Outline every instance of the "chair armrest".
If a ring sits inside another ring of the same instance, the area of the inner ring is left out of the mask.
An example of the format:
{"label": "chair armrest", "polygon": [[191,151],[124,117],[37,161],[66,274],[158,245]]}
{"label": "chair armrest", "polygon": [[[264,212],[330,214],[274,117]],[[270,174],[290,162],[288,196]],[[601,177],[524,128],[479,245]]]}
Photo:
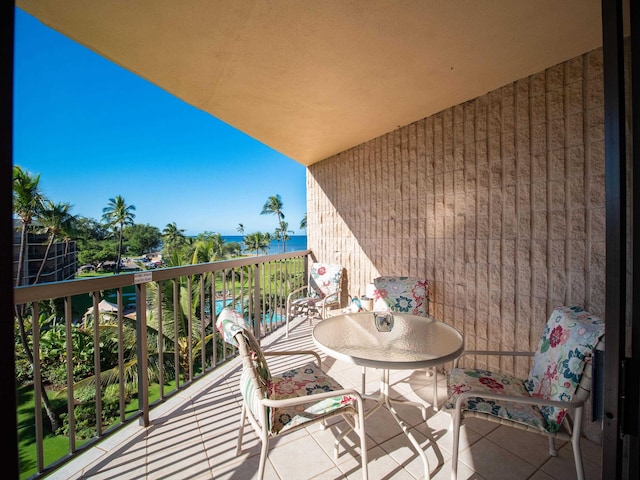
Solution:
{"label": "chair armrest", "polygon": [[288,295],[287,298],[287,302],[290,302],[291,298],[295,295],[307,289],[308,289],[308,285],[304,285],[306,286],[303,286],[291,291]]}
{"label": "chair armrest", "polygon": [[535,355],[535,352],[513,351],[496,351],[474,350],[464,350],[462,354],[453,361],[453,368],[457,368],[457,365],[460,358],[465,355],[476,355],[499,356],[524,356],[531,357]]}
{"label": "chair armrest", "polygon": [[360,393],[354,389],[341,389],[337,390],[329,391],[308,395],[284,399],[277,399],[277,400],[265,398],[259,401],[260,403],[268,407],[278,407],[289,406],[312,403],[329,398],[345,395],[353,396],[356,400],[360,411],[363,411],[363,401]]}
{"label": "chair armrest", "polygon": [[325,296],[322,301],[322,311],[321,316],[324,320],[326,317],[326,315],[328,299],[333,298],[331,297],[336,297],[336,301],[340,304],[340,300],[341,288],[338,288],[336,291],[330,294]]}
{"label": "chair armrest", "polygon": [[316,352],[311,350],[288,350],[286,351],[264,351],[263,354],[265,357],[270,356],[282,356],[305,355],[309,355],[314,356],[317,362],[318,367],[322,368],[320,355]]}
{"label": "chair armrest", "polygon": [[340,289],[339,289],[334,292],[327,295],[322,299],[325,302],[323,303],[327,303],[327,299],[333,297],[338,297],[340,294]]}

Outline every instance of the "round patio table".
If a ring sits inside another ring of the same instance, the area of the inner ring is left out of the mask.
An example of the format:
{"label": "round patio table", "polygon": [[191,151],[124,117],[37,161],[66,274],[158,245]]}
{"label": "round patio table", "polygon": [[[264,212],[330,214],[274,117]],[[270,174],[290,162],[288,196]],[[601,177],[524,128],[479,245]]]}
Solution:
{"label": "round patio table", "polygon": [[313,330],[313,340],[319,350],[334,358],[364,367],[373,367],[381,370],[380,391],[375,406],[366,412],[365,419],[383,406],[387,408],[410,441],[424,462],[425,478],[430,479],[430,473],[427,457],[422,449],[393,407],[392,402],[411,404],[421,409],[424,417],[426,416],[424,404],[389,397],[389,370],[419,369],[437,366],[452,360],[461,355],[464,343],[462,334],[452,327],[429,316],[424,317],[401,313],[385,314],[373,312],[343,314],[327,318],[316,324]]}

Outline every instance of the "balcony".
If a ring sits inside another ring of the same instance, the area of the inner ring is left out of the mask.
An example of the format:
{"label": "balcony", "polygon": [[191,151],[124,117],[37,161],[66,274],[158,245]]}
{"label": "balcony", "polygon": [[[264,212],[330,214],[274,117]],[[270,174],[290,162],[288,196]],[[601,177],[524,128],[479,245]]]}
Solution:
{"label": "balcony", "polygon": [[[379,274],[425,276],[433,281],[433,315],[465,333],[465,348],[532,349],[541,323],[555,305],[576,303],[606,318],[610,341],[607,348],[605,422],[588,432],[601,441],[585,448],[587,475],[598,478],[600,456],[607,478],[624,478],[638,469],[638,460],[622,454],[637,445],[637,415],[637,398],[623,395],[622,365],[637,365],[637,352],[624,351],[635,331],[631,287],[635,269],[627,252],[639,250],[631,231],[632,206],[624,202],[634,194],[628,178],[636,178],[630,152],[639,135],[630,126],[637,108],[618,90],[631,71],[618,61],[637,55],[637,45],[616,22],[623,2],[565,2],[558,13],[559,2],[548,2],[547,8],[522,2],[523,12],[449,3],[450,15],[440,15],[416,2],[405,9],[404,3],[369,4],[364,15],[356,1],[350,11],[282,6],[247,4],[235,11],[234,22],[224,16],[167,3],[150,17],[146,9],[75,2],[48,9],[44,3],[22,0],[19,4],[57,30],[106,55],[214,116],[228,115],[240,128],[308,166],[307,193],[309,247],[320,261],[342,263],[347,269],[351,294],[360,295],[369,281]],[[69,454],[91,455],[101,449],[132,461],[120,465],[129,470],[141,459],[148,478],[171,476],[169,465],[208,466],[192,477],[247,478],[255,474],[255,455],[232,461],[236,417],[224,409],[234,403],[220,376],[235,360],[224,356],[199,378],[191,378],[168,393],[161,391],[158,405],[144,405],[136,416],[146,428],[127,421],[133,440],[126,451],[109,442],[122,432],[98,432],[99,442],[84,453],[72,442]],[[499,441],[503,430],[476,432],[470,423],[467,435],[473,443],[465,458],[473,478],[500,478],[499,466],[508,455],[502,447],[517,448],[515,440]],[[383,435],[371,430],[370,469],[397,457],[403,466],[383,468],[380,478],[406,478],[417,458],[404,444],[386,449]],[[545,441],[512,453],[532,466],[523,478],[572,477],[564,469],[570,456],[565,445],[558,459],[547,461]],[[215,429],[199,458],[175,432],[180,424],[195,436],[191,421],[182,422],[180,401],[193,398],[206,410],[197,427]],[[18,304],[125,286],[115,281],[69,290],[16,290]],[[179,272],[153,271],[151,280],[135,284],[142,290],[157,282],[206,273],[198,266]],[[444,428],[432,424],[445,464],[434,476],[447,476],[448,440]],[[191,43],[194,31],[205,46],[229,40],[228,56],[215,56]],[[281,476],[280,458],[295,462],[284,441],[274,443],[271,461]],[[213,79],[229,103],[225,108],[210,100],[211,71],[227,77]],[[90,466],[98,477],[112,477],[109,458]],[[238,48],[238,35],[216,36],[230,25],[247,38]],[[266,343],[281,330],[277,322],[264,329]],[[313,55],[308,40],[330,39]],[[428,50],[445,54],[446,62],[433,62]],[[564,55],[544,60],[538,55],[566,49]],[[446,19],[466,21],[447,28],[439,28]],[[296,338],[309,338],[302,324],[296,327]],[[502,50],[529,44],[529,48],[514,54]],[[638,383],[638,369],[628,372],[632,386]],[[260,318],[259,301],[253,300],[253,318]],[[440,44],[429,38],[440,30],[445,36]],[[443,74],[436,83],[420,72]],[[286,56],[281,48],[261,48],[274,45],[294,47]],[[357,477],[355,470],[327,477]],[[314,444],[323,445],[322,432],[314,433]],[[517,468],[509,466],[507,478],[517,478]],[[176,444],[176,461],[169,455],[171,441]],[[316,478],[335,467],[332,459]],[[344,19],[370,28],[351,28]],[[314,25],[319,35],[299,26]],[[338,459],[338,466],[351,462],[346,456]],[[299,78],[317,79],[311,87]],[[490,459],[490,466],[480,466],[481,458]],[[353,31],[364,36],[351,43]],[[77,459],[59,467],[71,469]],[[452,46],[462,57],[441,47]],[[427,423],[444,417],[438,412]],[[255,49],[264,53],[257,63]],[[354,96],[353,92],[379,92]]]}
{"label": "balcony", "polygon": [[[161,391],[159,400],[148,403],[149,389],[145,374],[137,387],[140,403],[137,413],[127,416],[121,406],[119,425],[101,430],[99,435],[82,447],[77,447],[74,440],[69,441],[70,449],[65,458],[46,465],[42,423],[37,424],[35,442],[41,464],[32,478],[72,479],[77,478],[244,478],[256,478],[260,447],[251,427],[246,426],[242,455],[235,456],[241,401],[238,387],[240,364],[234,352],[226,350],[217,359],[214,353],[201,374],[188,369],[181,372],[182,381],[171,391]],[[73,295],[116,289],[121,303],[124,285],[137,281],[138,293],[146,291],[146,302],[136,301],[138,318],[152,325],[157,305],[150,291],[166,291],[161,287],[154,290],[152,285],[167,282],[173,286],[189,280],[194,286],[209,275],[240,280],[223,285],[235,298],[252,298],[247,308],[258,322],[265,350],[294,349],[315,349],[311,336],[311,328],[305,318],[299,317],[293,321],[289,338],[285,337],[280,316],[273,316],[273,324],[264,321],[268,304],[264,298],[270,294],[277,299],[276,289],[299,285],[306,277],[306,262],[309,252],[293,253],[155,270],[144,274],[129,274],[16,289],[16,299],[37,310],[45,294],[67,299]],[[567,479],[575,475],[571,445],[562,443],[557,458],[548,456],[548,441],[544,437],[470,419],[464,428],[459,478],[544,478]],[[360,478],[357,450],[342,450],[337,460],[332,457],[332,445],[341,422],[334,421],[325,431],[317,426],[271,441],[265,479],[305,478]],[[432,379],[422,371],[395,371],[391,377],[391,394],[426,404],[428,418],[425,424],[415,406],[398,406],[398,413],[407,423],[429,458],[432,479],[449,478],[451,453],[450,414],[432,409]],[[422,462],[388,412],[382,409],[367,420],[370,478],[406,479],[422,477]],[[361,368],[338,361],[319,352],[330,374],[346,387],[360,388]],[[600,446],[583,438],[583,453],[588,479],[600,478]],[[206,291],[195,289],[196,303],[216,297],[210,283]],[[378,384],[377,373],[372,371],[367,376],[367,392],[375,391]],[[198,365],[196,341],[185,355],[193,366]],[[445,376],[439,375],[438,396],[441,403],[446,395]],[[160,376],[171,376],[171,362],[160,362]],[[165,329],[176,322],[157,313]],[[38,398],[40,371],[36,368],[34,394]],[[108,317],[125,325],[125,315],[119,313]],[[277,361],[270,364],[274,372],[286,367]],[[138,349],[147,342],[147,336],[138,336]],[[197,324],[196,315],[192,313],[187,325]],[[281,303],[276,301],[274,310],[281,314]],[[72,393],[75,386],[70,382],[67,387]],[[357,440],[349,437],[349,447]],[[140,369],[148,362],[138,362]],[[119,362],[120,376],[124,366]]]}
{"label": "balcony", "polygon": [[[191,478],[242,479],[256,478],[260,446],[250,427],[245,434],[242,454],[236,457],[235,452],[241,400],[238,388],[240,365],[235,361],[210,374],[151,414],[150,428],[132,426],[95,447],[55,473],[52,478]],[[575,474],[570,444],[562,444],[557,458],[549,457],[546,438],[479,421],[468,421],[463,439],[467,447],[461,454],[460,478],[559,479],[573,478]],[[342,451],[337,461],[333,458],[332,448],[336,433],[341,427],[335,424],[325,430],[315,427],[272,441],[265,479],[313,478],[332,479],[359,478],[360,472],[357,455]],[[412,407],[399,407],[398,412],[411,426],[412,432],[419,440],[429,459],[433,479],[448,479],[450,474],[451,442],[448,413],[430,408],[431,384],[422,372],[395,372],[393,376],[392,392],[429,405],[427,422],[423,424],[418,410]],[[421,479],[422,463],[387,411],[380,410],[367,422],[370,479]],[[263,340],[266,350],[298,348],[314,349],[309,325],[306,319],[297,319],[288,340],[280,329]],[[360,379],[360,368],[321,355],[325,367],[330,366],[329,373],[349,387],[358,387]],[[585,468],[590,479],[600,478],[600,447],[583,438]],[[370,375],[367,391],[376,389],[375,375]],[[447,388],[441,379],[439,393],[441,401]],[[353,436],[349,445],[357,445],[357,437]],[[439,460],[444,463],[436,468]]]}

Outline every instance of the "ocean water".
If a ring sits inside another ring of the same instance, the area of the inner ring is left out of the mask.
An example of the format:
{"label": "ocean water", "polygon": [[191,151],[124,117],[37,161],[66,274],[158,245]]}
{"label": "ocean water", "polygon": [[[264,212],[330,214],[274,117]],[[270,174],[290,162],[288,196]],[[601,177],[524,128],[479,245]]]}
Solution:
{"label": "ocean water", "polygon": [[[286,252],[298,251],[307,249],[307,235],[292,235],[286,245]],[[272,240],[269,249],[268,254],[275,254],[282,253],[282,245],[276,240]],[[227,236],[223,235],[224,242],[237,242],[242,244],[243,236],[239,235],[235,235]]]}

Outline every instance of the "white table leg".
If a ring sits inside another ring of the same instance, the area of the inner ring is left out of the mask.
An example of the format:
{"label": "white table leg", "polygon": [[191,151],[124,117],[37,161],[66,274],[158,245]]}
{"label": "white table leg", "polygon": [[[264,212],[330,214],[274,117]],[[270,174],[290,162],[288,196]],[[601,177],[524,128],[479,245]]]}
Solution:
{"label": "white table leg", "polygon": [[[399,416],[393,407],[392,403],[408,404],[421,409],[423,417],[426,421],[426,409],[422,403],[406,400],[390,398],[389,369],[382,369],[381,376],[380,390],[378,395],[366,394],[362,394],[363,398],[376,401],[375,405],[364,413],[365,420],[383,406],[387,408],[413,446],[416,451],[423,461],[425,479],[430,480],[430,472],[428,458],[418,442],[409,430],[409,428]],[[345,429],[339,436],[335,443],[340,443],[345,436],[353,429],[349,423],[349,428]]]}
{"label": "white table leg", "polygon": [[416,402],[404,401],[398,401],[389,397],[389,370],[385,369],[382,374],[381,385],[381,390],[385,405],[414,447],[416,451],[423,460],[425,480],[431,480],[428,459],[425,453],[419,443],[411,433],[409,428],[399,416],[391,404],[391,402],[398,403],[403,403],[416,405],[424,409],[424,406]]}

